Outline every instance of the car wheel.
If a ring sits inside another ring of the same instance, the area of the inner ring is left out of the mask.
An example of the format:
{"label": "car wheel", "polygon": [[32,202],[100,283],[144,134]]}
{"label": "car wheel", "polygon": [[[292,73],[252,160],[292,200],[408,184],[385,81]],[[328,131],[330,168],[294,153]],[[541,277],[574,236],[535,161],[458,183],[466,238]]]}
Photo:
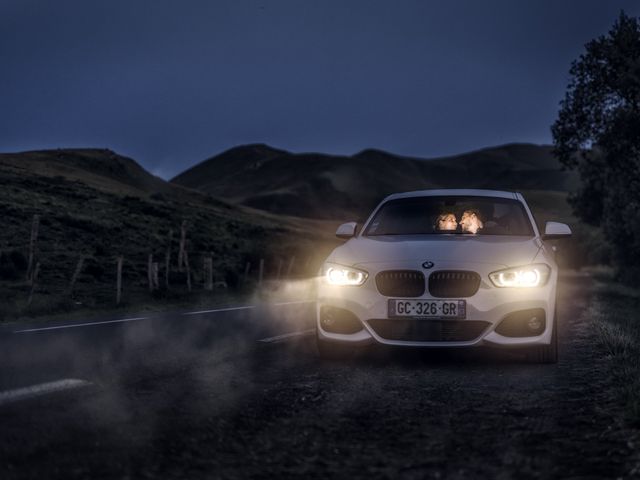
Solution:
{"label": "car wheel", "polygon": [[555,364],[558,360],[558,337],[557,330],[558,318],[557,311],[554,315],[554,321],[552,331],[552,336],[550,344],[534,348],[528,352],[527,359],[529,362],[536,363]]}
{"label": "car wheel", "polygon": [[354,347],[336,342],[325,341],[317,337],[317,347],[320,358],[324,360],[345,360],[350,358],[354,353]]}

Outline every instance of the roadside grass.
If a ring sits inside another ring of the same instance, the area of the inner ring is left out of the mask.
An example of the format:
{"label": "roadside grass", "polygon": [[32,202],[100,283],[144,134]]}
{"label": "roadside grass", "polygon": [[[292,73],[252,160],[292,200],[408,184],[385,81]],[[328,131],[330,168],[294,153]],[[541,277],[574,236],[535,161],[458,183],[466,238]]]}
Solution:
{"label": "roadside grass", "polygon": [[[640,426],[640,289],[635,289],[615,283],[610,277],[606,283],[599,281],[596,287],[595,295],[587,314],[604,353],[611,361],[611,377],[625,408],[627,419],[633,426]],[[603,281],[606,276],[602,272],[598,277]]]}

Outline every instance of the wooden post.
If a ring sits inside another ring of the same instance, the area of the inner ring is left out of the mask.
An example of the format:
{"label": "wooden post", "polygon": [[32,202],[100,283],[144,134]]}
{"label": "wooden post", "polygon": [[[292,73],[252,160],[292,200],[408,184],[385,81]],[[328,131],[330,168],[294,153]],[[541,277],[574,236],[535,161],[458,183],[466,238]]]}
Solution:
{"label": "wooden post", "polygon": [[296,257],[294,256],[293,255],[290,259],[287,269],[286,276],[287,278],[291,278],[292,273],[295,262]]}
{"label": "wooden post", "polygon": [[149,254],[148,257],[148,261],[147,265],[148,269],[147,273],[148,275],[148,279],[147,277],[149,290],[152,293],[154,289],[153,273],[152,268],[153,270],[153,254]]}
{"label": "wooden post", "polygon": [[27,303],[27,306],[31,304],[36,287],[37,279],[39,272],[40,268],[40,264],[38,261],[35,266],[33,274],[31,278],[31,286],[29,295]]}
{"label": "wooden post", "polygon": [[169,236],[167,248],[165,258],[165,287],[168,291],[170,284],[170,270],[171,262],[170,264],[171,256],[171,250],[173,235],[173,231],[171,228],[169,231]]}
{"label": "wooden post", "polygon": [[73,297],[73,293],[75,285],[83,267],[84,260],[84,256],[81,256],[78,261],[70,282],[68,292],[71,297]]}
{"label": "wooden post", "polygon": [[242,286],[245,287],[246,287],[248,279],[248,277],[251,267],[251,262],[247,261],[245,266],[243,278],[242,282]]}
{"label": "wooden post", "polygon": [[122,284],[122,275],[123,259],[122,255],[117,258],[117,268],[116,291],[116,303],[118,306],[121,302]]}
{"label": "wooden post", "polygon": [[33,216],[31,232],[29,247],[29,252],[27,272],[27,281],[31,280],[32,277],[35,259],[37,242],[39,227],[39,222],[40,218],[37,214]]}
{"label": "wooden post", "polygon": [[262,285],[263,278],[264,272],[264,259],[261,258],[259,263],[258,282],[258,287],[261,287]]}
{"label": "wooden post", "polygon": [[283,261],[282,258],[279,258],[277,271],[276,280],[277,281],[281,280],[280,279],[281,274],[283,265]]}
{"label": "wooden post", "polygon": [[188,254],[185,250],[183,253],[183,260],[185,265],[186,277],[188,291],[191,292],[192,290],[191,279],[190,270],[190,266],[188,256]]}
{"label": "wooden post", "polygon": [[205,290],[212,291],[213,289],[213,257],[205,257],[204,260],[204,269],[205,279],[204,286]]}
{"label": "wooden post", "polygon": [[308,273],[309,265],[311,260],[311,256],[309,256],[308,258],[307,256],[303,269],[305,277],[306,276],[308,276],[309,272]]}
{"label": "wooden post", "polygon": [[154,290],[158,290],[159,288],[159,266],[158,262],[153,262],[152,265],[152,282]]}
{"label": "wooden post", "polygon": [[183,220],[181,227],[181,234],[179,247],[178,262],[178,268],[179,272],[182,272],[184,267],[186,267],[185,251],[186,245],[186,220]]}

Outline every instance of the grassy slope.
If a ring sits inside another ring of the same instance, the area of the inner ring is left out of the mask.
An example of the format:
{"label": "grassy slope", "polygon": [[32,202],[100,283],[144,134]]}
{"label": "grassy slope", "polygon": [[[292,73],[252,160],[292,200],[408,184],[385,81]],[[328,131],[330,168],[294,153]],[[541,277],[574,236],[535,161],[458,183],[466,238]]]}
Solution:
{"label": "grassy slope", "polygon": [[[133,161],[104,150],[62,150],[0,155],[0,217],[2,221],[0,232],[0,249],[3,253],[4,281],[0,281],[0,294],[3,299],[0,316],[12,317],[21,312],[36,314],[61,307],[60,302],[68,305],[68,300],[61,300],[79,256],[86,256],[85,270],[78,280],[76,300],[86,305],[111,305],[114,299],[115,257],[120,254],[125,256],[125,300],[131,304],[150,297],[146,288],[146,263],[148,254],[153,253],[161,265],[161,278],[164,274],[163,264],[169,230],[173,229],[173,263],[175,267],[178,247],[178,232],[183,219],[189,224],[188,249],[197,291],[202,289],[202,257],[212,255],[217,279],[235,283],[247,260],[253,263],[253,276],[259,258],[265,257],[267,273],[273,272],[277,260],[294,254],[304,259],[319,245],[318,257],[336,243],[331,236],[324,236],[320,222],[304,221],[278,216],[224,203],[207,195],[170,184],[147,173]],[[10,251],[26,257],[32,218],[34,214],[42,215],[37,257],[42,265],[38,290],[33,305],[27,310],[24,305],[28,289],[22,268],[6,264]],[[174,272],[172,278],[175,293],[185,290],[185,275]],[[314,258],[306,268],[312,269],[320,259]],[[10,280],[13,272],[18,278]]]}
{"label": "grassy slope", "polygon": [[640,290],[629,288],[615,282],[611,273],[607,271],[599,271],[595,276],[599,281],[597,288],[586,317],[597,333],[597,337],[603,354],[609,358],[610,364],[611,383],[618,393],[621,402],[626,406],[627,420],[636,426],[640,426],[640,324],[638,320],[640,309]]}

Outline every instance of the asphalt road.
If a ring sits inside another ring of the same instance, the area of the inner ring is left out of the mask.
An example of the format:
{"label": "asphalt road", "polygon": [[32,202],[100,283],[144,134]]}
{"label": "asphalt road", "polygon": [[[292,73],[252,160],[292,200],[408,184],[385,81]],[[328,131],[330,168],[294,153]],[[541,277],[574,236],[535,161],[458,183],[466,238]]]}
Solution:
{"label": "asphalt road", "polygon": [[371,348],[348,362],[320,362],[315,351],[311,304],[290,304],[146,318],[102,319],[106,323],[27,325],[5,325],[0,331],[0,478],[343,478],[615,478],[632,476],[638,460],[638,447],[616,423],[620,408],[611,392],[605,357],[596,348],[585,315],[591,283],[587,277],[571,277],[562,281],[560,309],[560,362],[556,365],[529,365],[516,355],[482,351],[448,351],[428,352]]}

